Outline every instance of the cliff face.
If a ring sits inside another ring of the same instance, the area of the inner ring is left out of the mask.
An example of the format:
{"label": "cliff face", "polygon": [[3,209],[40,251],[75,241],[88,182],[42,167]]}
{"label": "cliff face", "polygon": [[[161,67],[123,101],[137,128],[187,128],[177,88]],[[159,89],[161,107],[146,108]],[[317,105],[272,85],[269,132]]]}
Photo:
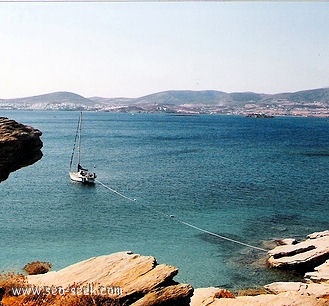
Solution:
{"label": "cliff face", "polygon": [[0,182],[8,178],[8,175],[12,172],[24,167],[32,164],[41,159],[42,155],[41,149],[43,144],[40,138],[42,132],[29,126],[24,125],[4,117],[0,117]]}

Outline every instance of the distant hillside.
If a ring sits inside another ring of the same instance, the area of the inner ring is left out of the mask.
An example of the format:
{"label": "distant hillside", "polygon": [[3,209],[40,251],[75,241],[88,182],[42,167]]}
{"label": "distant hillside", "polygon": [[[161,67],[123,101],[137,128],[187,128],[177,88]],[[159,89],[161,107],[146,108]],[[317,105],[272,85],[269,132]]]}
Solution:
{"label": "distant hillside", "polygon": [[271,101],[274,102],[280,100],[288,100],[292,102],[304,102],[308,103],[319,102],[324,102],[329,104],[329,88],[322,88],[320,89],[308,90],[291,93],[283,93],[271,95],[272,94],[262,94],[251,92],[239,92],[229,93],[211,90],[203,91],[187,91],[183,90],[175,91],[166,91],[152,94],[138,98],[131,101],[135,104],[151,103],[164,104],[172,104],[176,105],[187,104],[221,105],[239,105],[253,102],[254,103],[259,103]]}
{"label": "distant hillside", "polygon": [[134,102],[136,104],[142,104],[146,103],[153,104],[172,104],[176,105],[187,104],[206,104],[208,105],[219,104],[222,100],[227,94],[223,92],[210,90],[206,91],[196,91],[180,90],[178,91],[168,91],[152,94],[135,99]]}
{"label": "distant hillside", "polygon": [[4,99],[0,100],[0,107],[10,106],[10,108],[16,109],[68,109],[80,107],[88,107],[92,106],[96,103],[89,99],[83,97],[77,94],[69,92],[55,92],[46,94],[29,97],[18,98],[14,99]]}
{"label": "distant hillside", "polygon": [[268,94],[262,94],[251,92],[240,92],[228,93],[220,91],[210,90],[199,91],[183,90],[173,90],[156,93],[137,98],[114,97],[110,98],[102,97],[94,97],[86,98],[80,95],[69,92],[58,92],[35,96],[15,99],[0,99],[0,108],[5,109],[68,110],[90,110],[120,112],[160,112],[197,114],[204,113],[237,114],[264,113],[274,115],[326,116],[329,116],[329,88],[321,88],[290,93]]}
{"label": "distant hillside", "polygon": [[320,88],[322,89],[317,89],[300,91],[292,93],[286,93],[278,94],[270,96],[272,99],[284,99],[289,100],[289,101],[298,103],[299,102],[309,103],[318,102],[329,103],[329,88]]}
{"label": "distant hillside", "polygon": [[56,103],[63,103],[70,102],[68,103],[90,104],[94,102],[77,94],[69,92],[53,92],[55,93],[51,93],[40,95],[30,97],[2,100],[7,102],[32,104],[37,103],[49,103],[47,104]]}

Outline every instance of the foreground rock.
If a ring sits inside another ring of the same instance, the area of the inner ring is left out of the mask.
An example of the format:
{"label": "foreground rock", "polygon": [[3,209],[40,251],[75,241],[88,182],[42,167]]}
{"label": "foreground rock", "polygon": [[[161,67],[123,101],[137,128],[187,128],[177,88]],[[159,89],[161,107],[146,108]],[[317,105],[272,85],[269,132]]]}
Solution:
{"label": "foreground rock", "polygon": [[190,285],[177,283],[173,280],[174,276],[178,273],[178,269],[174,267],[157,263],[155,258],[150,256],[143,256],[129,252],[120,252],[115,254],[96,257],[74,264],[56,272],[49,272],[45,274],[27,276],[27,280],[30,285],[41,286],[69,288],[74,287],[79,289],[84,288],[88,291],[91,288],[96,291],[100,288],[104,288],[111,289],[111,292],[107,291],[114,299],[125,305],[143,306],[160,305],[189,305],[190,299],[193,293],[193,289]]}
{"label": "foreground rock", "polygon": [[269,256],[268,262],[271,267],[280,268],[292,269],[296,269],[305,271],[309,271],[320,264],[322,264],[325,260],[329,259],[329,231],[323,231],[325,232],[320,232],[309,235],[308,238],[304,241],[294,244],[278,246],[272,250],[268,252]]}
{"label": "foreground rock", "polygon": [[[271,292],[277,294],[285,292],[294,292],[304,296],[313,296],[317,298],[325,298],[329,297],[329,285],[324,283],[322,284],[313,283],[293,282],[276,282],[265,286],[265,288],[269,290]],[[329,305],[329,301],[327,301],[328,303]]]}
{"label": "foreground rock", "polygon": [[40,138],[42,132],[29,126],[24,125],[4,117],[0,117],[0,182],[6,179],[10,173],[24,167],[32,164],[41,159],[42,155],[41,149],[43,144]]}
{"label": "foreground rock", "polygon": [[263,294],[252,296],[239,296],[234,298],[226,297],[221,297],[223,289],[207,288],[202,288],[198,289],[195,289],[195,293],[191,300],[191,306],[270,306],[297,306],[301,305],[306,306],[329,306],[329,300],[325,298],[320,298],[314,295],[308,295],[307,292],[287,291],[278,292],[269,294]]}

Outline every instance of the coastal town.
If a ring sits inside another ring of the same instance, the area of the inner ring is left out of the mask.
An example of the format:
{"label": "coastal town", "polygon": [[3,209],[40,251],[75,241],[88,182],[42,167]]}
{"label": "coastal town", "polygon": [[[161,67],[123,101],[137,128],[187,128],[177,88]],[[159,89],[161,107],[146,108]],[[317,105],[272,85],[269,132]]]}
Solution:
{"label": "coastal town", "polygon": [[248,116],[255,114],[259,114],[256,118],[267,118],[277,116],[329,117],[329,88],[319,88],[321,89],[307,90],[291,93],[273,94],[261,94],[248,92],[238,93],[227,93],[219,91],[209,90],[204,91],[174,90],[156,93],[137,98],[108,98],[94,97],[86,98],[80,95],[70,92],[57,92],[30,97],[11,99],[0,99],[0,109],[23,110],[73,110],[115,112],[134,113],[163,113],[187,115],[210,114],[235,115]]}

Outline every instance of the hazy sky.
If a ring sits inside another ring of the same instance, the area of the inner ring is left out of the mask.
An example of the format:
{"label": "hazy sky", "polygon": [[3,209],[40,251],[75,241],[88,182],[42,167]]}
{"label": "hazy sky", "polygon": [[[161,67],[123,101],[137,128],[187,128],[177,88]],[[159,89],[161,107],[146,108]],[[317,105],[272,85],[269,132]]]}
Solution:
{"label": "hazy sky", "polygon": [[237,91],[249,91],[272,93],[309,89],[329,86],[329,2],[117,2],[38,2],[20,3],[0,2],[0,98],[10,98],[28,96],[58,91],[71,91],[87,97],[95,96],[110,97],[137,97],[156,92],[174,89]]}

